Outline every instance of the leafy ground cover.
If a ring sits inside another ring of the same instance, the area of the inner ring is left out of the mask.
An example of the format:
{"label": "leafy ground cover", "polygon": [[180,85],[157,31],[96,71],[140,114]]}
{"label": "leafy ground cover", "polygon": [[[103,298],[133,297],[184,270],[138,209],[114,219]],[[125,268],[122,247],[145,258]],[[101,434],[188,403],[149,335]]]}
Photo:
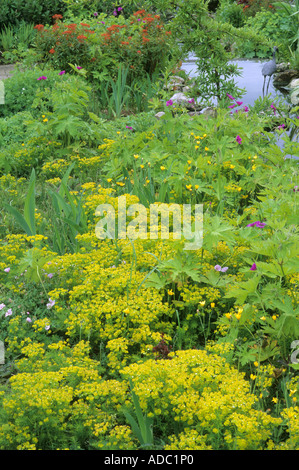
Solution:
{"label": "leafy ground cover", "polygon": [[[113,5],[109,15],[96,10],[82,13],[77,5],[67,1],[70,22],[55,15],[52,24],[36,27],[40,61],[38,65],[23,72],[21,68],[6,83],[6,102],[1,107],[0,130],[0,323],[0,339],[5,344],[5,363],[0,366],[0,449],[86,450],[149,449],[180,450],[299,450],[298,404],[299,395],[298,374],[298,162],[299,147],[295,137],[298,127],[297,108],[290,110],[268,97],[251,107],[244,106],[239,96],[223,88],[215,116],[189,115],[187,109],[170,102],[167,81],[178,69],[179,54],[172,39],[188,24],[183,21],[195,13],[190,2],[175,20],[169,5],[160,16],[161,3],[153,1],[154,9],[136,11]],[[170,217],[169,238],[162,237],[160,219],[157,224],[158,236],[151,237],[150,208],[190,205],[194,222],[196,204],[203,204],[203,245],[195,250],[184,250],[186,238],[177,236],[174,218]],[[99,238],[103,205],[116,211],[115,238]],[[125,202],[128,226],[134,227],[130,237],[121,237],[121,222],[118,209],[121,196]],[[141,204],[146,213],[145,227],[134,223]],[[159,121],[154,116],[158,109],[166,113]],[[277,146],[277,137],[284,138],[284,147]],[[208,9],[200,2],[202,18]],[[221,31],[233,31],[226,22]],[[211,19],[203,25],[211,32]],[[158,54],[162,42],[166,55]]]}

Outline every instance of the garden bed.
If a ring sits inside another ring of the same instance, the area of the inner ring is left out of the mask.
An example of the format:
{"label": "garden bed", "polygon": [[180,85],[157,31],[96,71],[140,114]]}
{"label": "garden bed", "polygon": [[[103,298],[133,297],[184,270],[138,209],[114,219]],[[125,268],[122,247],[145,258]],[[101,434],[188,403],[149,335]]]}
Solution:
{"label": "garden bed", "polygon": [[[5,104],[0,106],[0,326],[0,338],[6,354],[0,365],[0,450],[100,450],[104,451],[299,450],[298,405],[299,394],[298,373],[299,308],[298,303],[298,163],[298,107],[290,109],[269,95],[246,106],[233,83],[211,73],[211,88],[205,86],[205,93],[218,93],[218,102],[212,114],[191,112],[203,90],[198,83],[188,89],[188,105],[170,99],[176,91],[169,86],[174,76],[189,79],[181,70],[179,51],[174,46],[183,34],[187,48],[190,22],[195,21],[193,0],[172,16],[170,3],[165,18],[158,9],[125,12],[113,8],[108,14],[95,10],[71,10],[36,28],[39,41],[5,84]],[[211,35],[212,20],[205,4],[201,2],[201,22]],[[198,223],[203,226],[196,245],[190,245]],[[221,29],[231,32],[231,27],[221,22]],[[277,138],[284,139],[283,147],[276,146]],[[183,210],[190,211],[183,226]],[[160,217],[150,218],[163,207]],[[208,95],[201,105],[209,105]],[[228,65],[221,60],[221,71]]]}

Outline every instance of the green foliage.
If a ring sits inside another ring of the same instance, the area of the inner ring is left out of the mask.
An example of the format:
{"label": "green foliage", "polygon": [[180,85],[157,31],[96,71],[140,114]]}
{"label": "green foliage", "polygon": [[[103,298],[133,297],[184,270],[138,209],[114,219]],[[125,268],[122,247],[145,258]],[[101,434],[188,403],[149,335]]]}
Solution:
{"label": "green foliage", "polygon": [[[231,53],[227,52],[225,40],[240,37],[244,40],[244,33],[241,35],[239,28],[235,28],[231,24],[214,20],[209,16],[207,4],[200,0],[194,0],[190,2],[184,2],[181,4],[177,14],[172,23],[174,32],[182,43],[182,53],[185,54],[192,51],[198,59],[196,60],[197,70],[197,75],[196,79],[201,95],[208,99],[217,96],[218,102],[225,97],[227,93],[234,94],[237,92],[240,94],[240,90],[236,90],[233,78],[239,74],[238,68],[228,62],[232,57]],[[260,38],[248,32],[250,40],[254,42],[260,42]]]}
{"label": "green foliage", "polygon": [[280,15],[282,22],[286,15],[288,19],[288,26],[287,30],[283,28],[287,33],[288,45],[290,47],[291,51],[295,51],[299,49],[299,1],[295,0],[294,3],[290,4],[285,2],[274,2],[274,6],[276,7],[278,15]]}
{"label": "green foliage", "polygon": [[244,26],[246,19],[244,15],[243,9],[241,5],[234,2],[228,1],[230,0],[226,0],[221,2],[219,7],[217,11],[216,17],[219,21],[226,22],[237,28]]}
{"label": "green foliage", "polygon": [[62,0],[1,0],[0,5],[1,14],[0,25],[0,32],[6,27],[18,25],[25,21],[30,24],[49,23],[52,15],[66,11]]}
{"label": "green foliage", "polygon": [[27,234],[29,236],[36,234],[35,219],[35,171],[33,168],[30,178],[28,192],[25,200],[24,211],[24,217],[13,207],[7,204],[4,206],[16,219],[18,223],[21,227]]}
{"label": "green foliage", "polygon": [[[140,449],[183,450],[243,450],[298,449],[298,344],[298,162],[288,156],[298,156],[296,106],[292,111],[270,96],[232,113],[227,92],[233,90],[230,80],[236,71],[228,68],[228,49],[237,38],[249,40],[252,51],[270,44],[251,27],[245,30],[211,16],[204,1],[179,2],[177,11],[169,0],[145,2],[151,13],[139,12],[131,26],[128,22],[138,2],[126,0],[119,16],[104,16],[116,7],[112,2],[91,2],[87,11],[85,1],[66,0],[69,21],[77,24],[88,18],[94,31],[88,38],[88,50],[99,62],[86,60],[86,67],[74,60],[67,65],[51,55],[51,63],[58,68],[19,70],[7,82],[7,104],[0,119],[0,319],[0,340],[5,342],[6,364],[0,366],[0,449],[136,450]],[[201,79],[200,89],[208,96],[218,95],[219,105],[214,115],[189,115],[186,109],[170,103],[165,85],[177,66],[177,48],[162,60],[157,34],[152,41],[139,41],[151,24],[160,25],[154,15],[161,9],[176,38],[185,42],[182,52],[195,51],[202,74],[205,66],[211,85]],[[127,224],[136,228],[136,238],[98,239],[99,205],[115,211],[118,236],[120,225],[118,210],[119,196],[126,196]],[[196,227],[196,203],[203,206],[203,246],[194,250],[185,250],[185,230],[180,239],[171,204],[190,207],[190,227]],[[152,208],[169,210],[169,230],[163,239],[162,212],[153,228],[147,218],[147,236],[138,237],[137,204],[143,204],[147,216]],[[131,50],[126,42],[128,32],[136,32]],[[149,228],[160,229],[158,239],[151,238]],[[100,36],[104,29],[108,46],[106,50]],[[157,109],[166,112],[160,120],[154,116]],[[27,65],[36,57],[33,50],[27,56]],[[278,136],[284,140],[284,147],[276,146]],[[149,106],[152,112],[134,114]]]}
{"label": "green foliage", "polygon": [[279,49],[279,54],[286,57],[289,55],[288,48],[288,43],[292,35],[291,20],[289,16],[284,11],[278,12],[266,11],[262,10],[253,17],[249,17],[243,29],[244,33],[251,30],[265,38],[266,38],[267,42],[257,44],[253,47],[252,43],[244,38],[244,40],[238,43],[238,53],[244,57],[268,57],[272,50],[275,44]]}
{"label": "green foliage", "polygon": [[127,410],[122,411],[124,414],[139,442],[142,449],[148,449],[152,447],[153,443],[153,420],[144,415],[140,406],[138,395],[134,392],[133,385],[131,380],[129,380],[130,385],[131,389],[132,400],[134,405],[136,418]]}
{"label": "green foliage", "polygon": [[[48,87],[50,89],[54,88],[56,83],[60,81],[61,77],[57,74],[59,72],[48,69],[43,69],[36,67],[35,69],[23,71],[16,70],[13,75],[5,80],[5,104],[0,106],[0,117],[12,116],[19,112],[29,111],[34,100],[36,93],[39,89]],[[38,80],[38,78],[43,75],[47,77],[46,84]]]}

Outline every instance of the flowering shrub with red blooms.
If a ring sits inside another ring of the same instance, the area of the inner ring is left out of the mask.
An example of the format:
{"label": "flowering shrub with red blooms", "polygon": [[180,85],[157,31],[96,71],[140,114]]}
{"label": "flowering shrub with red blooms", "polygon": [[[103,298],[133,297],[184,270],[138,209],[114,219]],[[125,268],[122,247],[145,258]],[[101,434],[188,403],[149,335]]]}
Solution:
{"label": "flowering shrub with red blooms", "polygon": [[152,15],[143,10],[138,10],[128,20],[126,24],[114,24],[107,27],[105,31],[101,34],[102,46],[109,54],[129,66],[129,74],[131,78],[138,76],[145,77],[148,73],[151,77],[156,69],[162,67],[169,57],[171,53],[171,31],[167,30],[161,20],[160,15]]}
{"label": "flowering shrub with red blooms", "polygon": [[160,15],[152,15],[143,10],[138,10],[128,20],[126,24],[115,24],[108,26],[101,36],[103,49],[117,60],[120,61],[129,68],[129,78],[145,77],[148,73],[151,77],[157,68],[162,68],[164,62],[168,60],[171,53],[171,31],[167,30],[161,20]]}
{"label": "flowering shrub with red blooms", "polygon": [[161,69],[171,54],[171,33],[164,25],[159,15],[152,15],[143,10],[139,10],[126,20],[122,18],[111,18],[105,25],[101,22],[100,27],[96,24],[96,31],[92,30],[89,24],[82,23],[78,24],[64,24],[61,15],[54,15],[54,25],[48,30],[41,24],[34,26],[38,33],[37,47],[43,54],[46,61],[50,61],[58,68],[70,70],[69,63],[82,66],[91,72],[97,74],[103,72],[110,76],[115,76],[118,66],[121,62],[129,68],[128,81],[135,78],[145,77],[148,73],[151,77],[157,68]]}
{"label": "flowering shrub with red blooms", "polygon": [[34,27],[38,33],[36,44],[39,51],[43,53],[45,60],[53,63],[58,68],[62,68],[70,70],[69,63],[78,64],[88,67],[91,60],[91,52],[87,42],[89,36],[95,32],[90,29],[90,25],[84,23],[76,24],[66,24],[62,22],[62,15],[54,15],[53,18],[55,22],[51,28],[47,29],[43,25],[39,24]]}
{"label": "flowering shrub with red blooms", "polygon": [[275,7],[272,5],[271,0],[238,0],[237,3],[238,4],[243,6],[243,11],[246,16],[255,16],[256,13],[262,10],[275,10]]}

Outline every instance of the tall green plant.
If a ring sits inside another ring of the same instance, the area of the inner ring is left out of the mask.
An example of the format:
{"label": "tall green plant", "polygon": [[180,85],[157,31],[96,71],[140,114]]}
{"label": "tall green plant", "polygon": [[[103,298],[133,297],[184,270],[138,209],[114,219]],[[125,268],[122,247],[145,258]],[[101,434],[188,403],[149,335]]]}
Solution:
{"label": "tall green plant", "polygon": [[[203,0],[192,0],[187,2],[181,1],[179,7],[176,17],[174,19],[172,28],[175,33],[177,38],[182,44],[182,53],[185,54],[191,52],[196,56],[197,74],[198,85],[202,96],[206,99],[216,97],[218,101],[225,97],[227,93],[236,94],[237,91],[240,97],[241,90],[237,90],[233,78],[240,75],[240,70],[234,65],[229,62],[233,55],[227,51],[225,45],[225,38],[229,39],[243,37],[245,33],[227,23],[219,22],[210,16],[208,10],[208,4]],[[254,42],[260,40],[252,33],[248,31],[247,36]]]}
{"label": "tall green plant", "polygon": [[153,444],[153,430],[152,428],[153,424],[153,420],[143,413],[140,404],[138,396],[134,391],[133,386],[132,380],[129,379],[131,390],[131,395],[135,410],[135,416],[127,410],[123,410],[124,415],[131,426],[133,432],[139,441],[142,448],[150,448]]}
{"label": "tall green plant", "polygon": [[36,176],[35,171],[33,168],[29,182],[29,186],[27,195],[25,200],[24,211],[24,216],[15,208],[5,203],[4,204],[5,209],[12,214],[19,225],[26,233],[29,237],[30,236],[36,235],[35,212],[35,190]]}
{"label": "tall green plant", "polygon": [[288,42],[290,47],[292,51],[299,50],[299,0],[295,0],[293,3],[281,2],[274,2],[273,4],[277,9],[277,14],[285,15],[285,12],[289,16],[290,24],[289,37]]}
{"label": "tall green plant", "polygon": [[116,118],[120,117],[122,112],[128,101],[130,88],[127,84],[128,67],[124,67],[120,64],[116,80],[111,79],[107,86],[106,90],[107,96],[110,96],[109,101],[109,110],[112,115]]}
{"label": "tall green plant", "polygon": [[74,166],[74,162],[68,169],[63,177],[59,191],[57,192],[50,190],[49,193],[51,197],[55,215],[55,219],[53,222],[53,246],[56,251],[61,254],[65,253],[67,249],[71,252],[75,252],[78,246],[78,242],[76,238],[79,233],[85,233],[87,229],[87,220],[81,200],[74,195],[71,194],[67,186],[67,182],[70,174]]}

